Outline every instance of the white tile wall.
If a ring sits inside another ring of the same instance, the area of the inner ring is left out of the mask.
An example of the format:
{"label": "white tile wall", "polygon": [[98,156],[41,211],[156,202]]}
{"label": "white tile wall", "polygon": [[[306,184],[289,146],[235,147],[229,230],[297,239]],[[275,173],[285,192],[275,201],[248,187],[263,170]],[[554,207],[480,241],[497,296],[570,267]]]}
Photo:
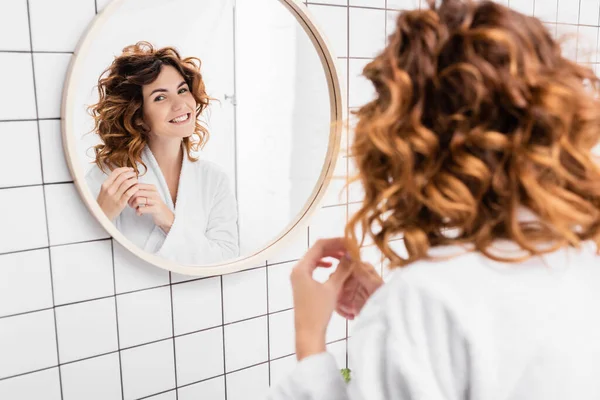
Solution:
{"label": "white tile wall", "polygon": [[[16,121],[14,122],[0,122],[0,139],[3,145],[0,148],[0,170],[11,172],[0,175],[0,188],[7,187],[42,184],[42,168],[40,164],[40,159],[38,139],[38,130],[36,121]],[[14,168],[15,165],[19,165],[19,168]]]}
{"label": "white tile wall", "polygon": [[27,51],[31,50],[30,46],[30,42],[27,7],[27,0],[14,0],[10,1],[5,1],[0,4],[0,51]]}
{"label": "white tile wall", "polygon": [[58,305],[77,302],[115,295],[112,262],[112,245],[110,240],[104,240],[85,243],[52,247],[51,251],[52,269],[52,276],[54,288],[54,302]]}
{"label": "white tile wall", "polygon": [[178,389],[178,400],[196,400],[204,398],[218,400],[225,400],[225,381],[223,376],[211,379],[195,384]]}
{"label": "white tile wall", "polygon": [[[110,0],[14,0],[0,2],[0,85],[6,94],[0,97],[0,202],[0,219],[6,228],[0,234],[0,398],[13,400],[136,399],[143,397],[156,400],[226,399],[263,399],[269,383],[274,384],[295,367],[292,298],[289,272],[316,238],[342,235],[347,212],[352,213],[359,204],[346,205],[346,193],[333,195],[347,176],[346,158],[341,157],[334,174],[343,179],[333,184],[309,228],[288,242],[262,266],[241,273],[205,279],[180,276],[147,265],[110,240],[79,199],[63,157],[60,130],[60,97],[66,69],[79,37],[96,12],[102,10]],[[369,82],[360,76],[362,69],[384,45],[387,35],[393,31],[398,10],[418,8],[420,0],[322,0],[309,2],[310,9],[335,50],[348,107],[357,107],[373,98],[374,92]],[[585,53],[594,53],[591,62],[597,63],[600,0],[510,0],[510,6],[538,16],[559,35],[572,33],[574,40],[565,43],[566,54],[581,61]],[[353,325],[334,315],[327,333],[328,349],[334,355],[340,368],[346,365],[346,338]],[[385,280],[390,276],[385,263],[378,263],[378,250],[368,246],[361,254],[381,269]],[[353,202],[362,200],[360,188],[353,187],[348,195]],[[403,253],[402,241],[395,241],[393,247]],[[345,150],[351,133],[343,137]],[[321,279],[331,271],[322,270]]]}
{"label": "white tile wall", "polygon": [[36,112],[36,101],[32,69],[32,57],[31,53],[10,53],[0,52],[0,65],[2,65],[2,74],[0,74],[0,85],[5,93],[9,93],[11,95],[0,96],[0,120],[12,120],[35,119],[37,115]]}
{"label": "white tile wall", "polygon": [[244,368],[263,362],[268,361],[268,336],[267,317],[261,317],[226,325],[225,324],[224,331],[225,359],[225,367],[227,372],[235,371]]}
{"label": "white tile wall", "polygon": [[170,339],[121,351],[121,364],[124,395],[124,400],[136,399],[169,390],[176,387],[173,339]]}
{"label": "white tile wall", "polygon": [[19,400],[44,399],[45,400],[61,400],[61,391],[59,373],[58,368],[53,368],[42,371],[31,373],[7,380],[0,381],[0,398],[4,399]]}
{"label": "white tile wall", "polygon": [[154,289],[146,290],[117,296],[117,303],[119,326],[119,331],[120,347],[125,348],[167,338],[172,336],[171,292],[169,287],[162,287]]}
{"label": "white tile wall", "polygon": [[52,288],[48,249],[41,249],[32,251],[5,254],[0,257],[0,317],[53,307]]}
{"label": "white tile wall", "polygon": [[111,352],[118,350],[117,322],[114,297],[73,304],[56,308],[56,323],[57,327],[60,363],[75,361],[94,356]]}
{"label": "white tile wall", "polygon": [[64,154],[62,150],[63,146],[62,142],[60,120],[43,120],[39,122],[39,134],[43,165],[44,181],[46,183],[66,182],[72,180],[70,173],[68,169]]}
{"label": "white tile wall", "polygon": [[174,330],[176,336],[221,325],[223,317],[221,303],[221,283],[219,277],[215,277],[172,285]]}
{"label": "white tile wall", "polygon": [[267,314],[267,290],[266,267],[264,267],[223,276],[223,310],[224,322],[228,323]]}
{"label": "white tile wall", "polygon": [[66,400],[100,400],[120,398],[122,393],[121,384],[121,379],[118,353],[113,353],[67,364],[60,367],[61,373],[63,397]]}
{"label": "white tile wall", "polygon": [[216,328],[178,337],[175,339],[176,357],[176,364],[178,381],[178,385],[186,385],[201,381],[218,376],[223,375],[224,371],[223,342],[223,327]]}

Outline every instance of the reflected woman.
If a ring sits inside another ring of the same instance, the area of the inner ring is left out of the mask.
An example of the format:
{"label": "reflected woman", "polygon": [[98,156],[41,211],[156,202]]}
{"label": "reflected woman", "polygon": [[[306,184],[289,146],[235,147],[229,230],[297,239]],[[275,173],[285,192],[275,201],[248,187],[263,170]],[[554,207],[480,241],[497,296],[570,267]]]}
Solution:
{"label": "reflected woman", "polygon": [[213,163],[195,158],[192,153],[205,145],[209,136],[208,131],[198,119],[211,100],[207,94],[200,70],[200,60],[194,57],[182,58],[174,48],[154,49],[148,42],[139,42],[126,48],[103,73],[98,82],[99,102],[89,107],[95,122],[95,131],[103,142],[95,146],[95,165],[86,176],[87,183],[105,214],[127,238],[144,250],[174,261],[186,264],[211,264],[237,257],[239,253],[236,201],[226,174]]}

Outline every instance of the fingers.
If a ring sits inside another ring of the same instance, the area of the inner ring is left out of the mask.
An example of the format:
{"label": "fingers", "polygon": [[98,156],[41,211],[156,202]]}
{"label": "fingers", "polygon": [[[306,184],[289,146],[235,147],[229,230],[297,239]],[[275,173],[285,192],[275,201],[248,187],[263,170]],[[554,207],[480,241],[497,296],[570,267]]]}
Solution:
{"label": "fingers", "polygon": [[355,318],[356,314],[350,310],[347,309],[339,305],[338,305],[335,310],[338,314],[344,318],[349,320],[353,320]]}
{"label": "fingers", "polygon": [[353,268],[353,264],[346,258],[342,258],[335,271],[329,278],[325,285],[333,286],[336,290],[340,290],[343,286],[345,281],[349,278],[352,272]]}
{"label": "fingers", "polygon": [[158,191],[155,185],[149,184],[139,183],[139,185],[140,189],[145,190],[151,192],[158,192]]}
{"label": "fingers", "polygon": [[[134,172],[132,176],[123,180],[119,185],[117,190],[116,191],[116,196],[119,198],[129,189],[134,185],[137,184],[137,177]],[[116,180],[113,186],[117,186],[117,182]],[[128,174],[129,173],[125,174],[122,174],[120,178]]]}
{"label": "fingers", "polygon": [[328,261],[322,260],[316,263],[318,267],[329,268],[333,265],[333,263]]}
{"label": "fingers", "polygon": [[141,206],[147,206],[151,205],[151,201],[148,197],[138,196],[136,193],[129,201],[128,203],[130,207],[135,209]]}
{"label": "fingers", "polygon": [[124,206],[132,197],[138,190],[138,189],[137,185],[135,185],[126,190],[125,192],[121,197],[121,201],[123,205]]}
{"label": "fingers", "polygon": [[120,167],[122,168],[118,168],[114,169],[104,182],[105,188],[108,189],[123,173],[128,172],[134,171],[134,169],[129,167]]}
{"label": "fingers", "polygon": [[342,238],[336,238],[332,239],[320,239],[310,248],[301,261],[296,265],[295,269],[304,273],[310,274],[312,276],[313,271],[318,267],[323,258],[330,257],[339,258],[341,254],[345,254],[345,240]]}
{"label": "fingers", "polygon": [[139,217],[140,216],[147,214],[155,214],[157,211],[157,206],[155,205],[147,205],[143,207],[139,207],[136,209],[136,213]]}

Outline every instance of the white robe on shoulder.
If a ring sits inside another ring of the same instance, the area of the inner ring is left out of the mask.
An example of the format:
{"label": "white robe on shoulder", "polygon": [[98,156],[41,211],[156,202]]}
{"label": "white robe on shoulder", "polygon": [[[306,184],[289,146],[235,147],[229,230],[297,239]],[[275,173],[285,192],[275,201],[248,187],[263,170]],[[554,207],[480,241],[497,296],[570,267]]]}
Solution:
{"label": "white robe on shoulder", "polygon": [[[155,225],[151,215],[138,216],[133,208],[127,206],[113,221],[118,230],[135,244],[146,251],[179,263],[196,265],[217,263],[239,256],[239,247],[237,217],[237,204],[227,176],[216,164],[208,161],[200,160],[193,162],[184,154],[177,196],[175,205],[172,200],[166,181],[158,164],[150,149],[146,147],[143,151],[142,158],[148,169],[145,174],[143,166],[139,167],[142,174],[137,180],[141,183],[155,185],[163,201],[176,216],[168,234]],[[102,184],[108,176],[95,165],[86,175],[86,181],[96,199]]]}

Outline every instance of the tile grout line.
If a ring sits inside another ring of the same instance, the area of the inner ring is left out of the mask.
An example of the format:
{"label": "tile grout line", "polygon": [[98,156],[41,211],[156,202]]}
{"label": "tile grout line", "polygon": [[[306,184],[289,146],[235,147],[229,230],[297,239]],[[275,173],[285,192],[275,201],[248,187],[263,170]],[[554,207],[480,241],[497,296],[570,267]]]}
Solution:
{"label": "tile grout line", "polygon": [[[174,370],[175,388],[177,389],[178,387],[177,365],[176,348],[175,339],[174,316],[173,290],[172,281],[172,273],[173,272],[169,271],[169,276],[170,304],[171,308],[172,336],[173,359],[174,363]],[[176,390],[175,395],[176,400],[178,400],[178,390]]]}
{"label": "tile grout line", "polygon": [[[347,121],[345,121],[346,129],[346,154],[350,154],[350,106],[349,102],[350,84],[350,31],[350,15],[349,0],[347,0],[347,39],[346,48],[347,56],[346,65],[347,69],[346,78],[346,115]],[[346,187],[345,191],[346,201],[346,224],[348,221],[348,214],[349,210],[348,205],[350,199],[348,182],[348,178],[350,167],[349,157],[345,157],[346,167]],[[345,365],[347,369],[349,364],[348,341],[346,341]],[[348,324],[348,319],[345,322],[345,335],[348,336],[349,329]],[[386,13],[386,22],[387,20],[387,10]],[[386,1],[386,7],[387,5],[387,0]]]}
{"label": "tile grout line", "polygon": [[124,400],[124,389],[123,376],[122,359],[120,339],[119,323],[118,304],[116,293],[117,293],[116,284],[116,273],[114,251],[114,240],[110,239],[111,251],[112,267],[113,281],[114,297],[115,309],[115,313],[117,340],[117,348],[119,364],[120,383],[121,393],[121,399]]}
{"label": "tile grout line", "polygon": [[270,344],[270,318],[269,295],[269,276],[268,272],[269,268],[266,264],[265,266],[265,270],[266,290],[266,309],[267,315],[266,313],[267,321],[267,349],[268,371],[268,382],[269,388],[271,385],[271,364],[270,359],[271,361]]}
{"label": "tile grout line", "polygon": [[221,294],[221,313],[222,321],[221,319],[222,339],[222,343],[223,365],[224,387],[225,387],[224,394],[224,400],[227,400],[227,375],[226,362],[226,358],[225,345],[226,347],[225,338],[225,334],[224,311],[224,304],[223,281],[223,275],[220,276]]}
{"label": "tile grout line", "polygon": [[[37,93],[37,88],[34,57],[33,52],[33,44],[31,20],[30,1],[26,0],[27,12],[27,17],[28,21],[31,64],[32,70],[33,88],[35,101],[36,121],[38,137],[38,144],[40,163],[41,181],[45,182],[44,173],[42,151],[40,128],[39,117],[39,109]],[[58,376],[61,399],[64,399],[62,379],[62,374],[60,366],[60,357],[59,340],[57,318],[55,304],[55,296],[53,278],[53,273],[51,251],[48,247],[48,255],[52,300],[54,323],[54,329],[56,344],[56,359],[58,366]],[[47,241],[48,245],[50,245],[50,238],[48,218],[48,211],[46,195],[44,186],[42,186],[42,192],[44,205]]]}

